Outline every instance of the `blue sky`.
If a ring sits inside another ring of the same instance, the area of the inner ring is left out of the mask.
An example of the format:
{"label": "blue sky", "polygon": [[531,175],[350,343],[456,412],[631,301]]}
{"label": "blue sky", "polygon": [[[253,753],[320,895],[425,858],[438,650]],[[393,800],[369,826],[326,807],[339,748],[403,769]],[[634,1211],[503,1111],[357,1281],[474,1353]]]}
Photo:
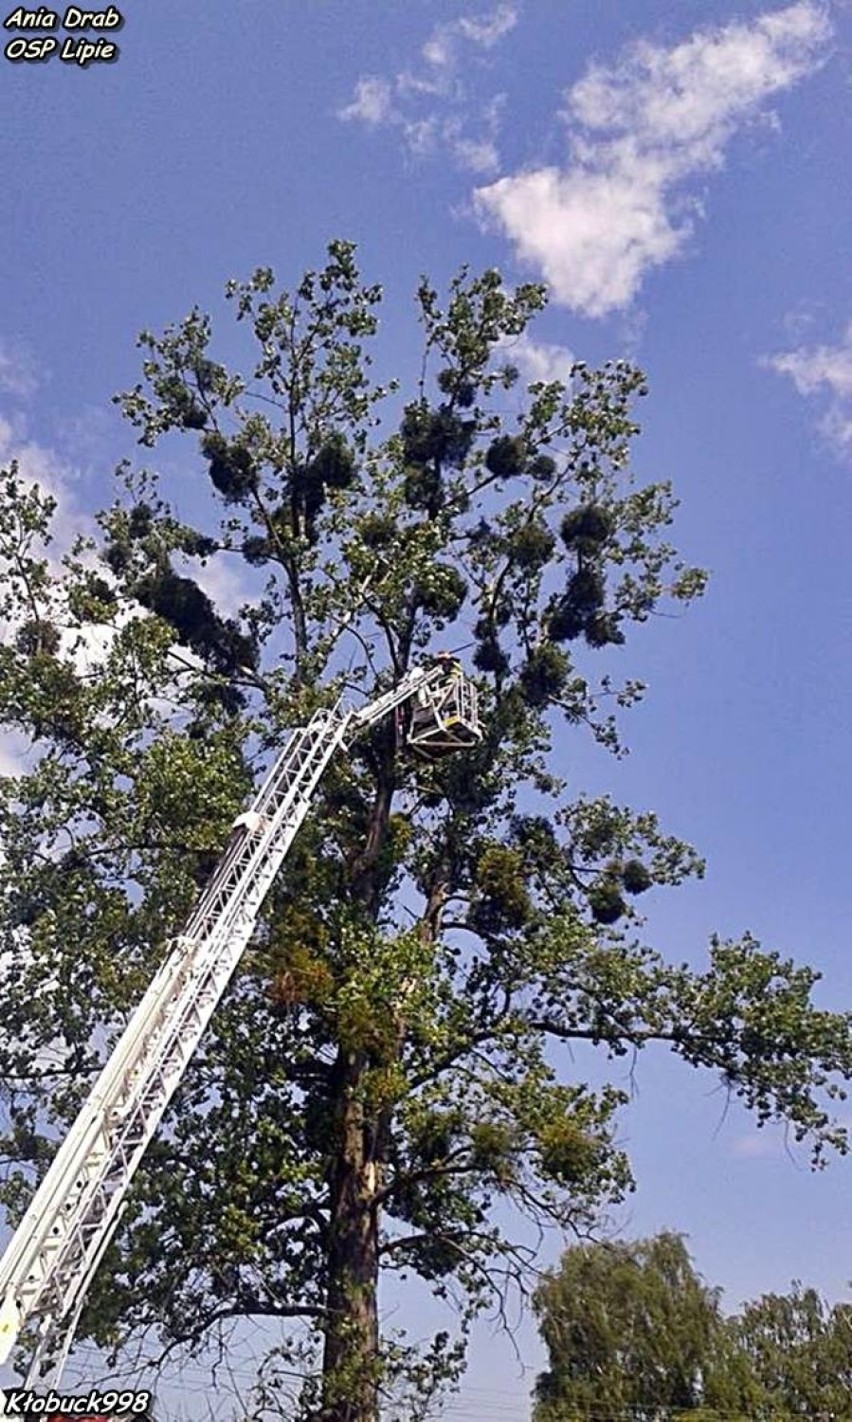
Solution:
{"label": "blue sky", "polygon": [[[822,1003],[840,1008],[852,1000],[849,933],[850,649],[849,521],[852,510],[852,267],[848,260],[852,189],[852,5],[805,0],[779,6],[748,0],[541,0],[468,8],[442,1],[231,0],[229,4],[148,0],[125,9],[118,62],[81,69],[59,62],[2,66],[3,259],[0,310],[0,451],[56,490],[69,528],[111,497],[110,468],[135,447],[108,398],[137,379],[136,331],[178,319],[195,303],[221,314],[224,281],[270,263],[286,281],[320,259],[330,236],[357,240],[365,273],[386,286],[382,362],[405,378],[417,369],[412,292],[423,270],[439,283],[464,262],[548,280],[553,302],[522,356],[531,375],[557,368],[569,352],[589,361],[628,355],[646,367],[651,382],[634,464],[640,478],[672,477],[682,501],[676,534],[689,559],[712,570],[707,598],[681,619],[659,619],[638,634],[623,656],[624,671],[651,683],[647,702],[625,722],[632,755],[616,766],[578,738],[563,747],[570,785],[654,809],[708,857],[707,879],[651,904],[648,937],[674,956],[700,964],[709,933],[752,933],[823,970]],[[632,1235],[672,1226],[688,1233],[700,1269],[725,1288],[728,1305],[801,1277],[840,1299],[852,1275],[849,1211],[852,1166],[841,1161],[816,1178],[777,1134],[761,1133],[705,1079],[651,1055],[636,1066],[634,1102],[623,1121],[640,1188],[618,1222]],[[504,1341],[477,1334],[465,1404],[446,1417],[524,1416],[529,1384]],[[518,1336],[525,1364],[539,1365],[533,1332]]]}

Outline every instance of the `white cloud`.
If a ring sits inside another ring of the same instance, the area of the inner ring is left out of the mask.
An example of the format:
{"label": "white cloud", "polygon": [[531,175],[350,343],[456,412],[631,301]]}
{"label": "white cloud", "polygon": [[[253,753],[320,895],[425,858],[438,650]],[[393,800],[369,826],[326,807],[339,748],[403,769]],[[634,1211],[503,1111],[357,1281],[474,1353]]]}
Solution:
{"label": "white cloud", "polygon": [[465,120],[455,114],[442,119],[433,114],[428,122],[430,129],[430,148],[441,147],[449,151],[458,167],[482,176],[493,174],[499,167],[499,154],[496,142],[499,131],[505,96],[498,96],[483,108],[480,115],[478,135],[474,136],[466,130]]}
{"label": "white cloud", "polygon": [[393,91],[391,84],[380,76],[364,76],[357,81],[353,101],[339,112],[339,117],[346,121],[360,121],[372,126],[378,126],[391,120],[393,109],[392,97]]}
{"label": "white cloud", "polygon": [[[150,615],[139,608],[122,608],[114,624],[62,627],[64,603],[61,590],[64,573],[62,559],[80,535],[92,535],[95,531],[95,521],[78,506],[75,496],[76,471],[52,449],[31,439],[22,420],[11,421],[0,414],[0,466],[6,467],[15,461],[23,482],[35,484],[56,501],[56,511],[51,525],[52,541],[47,551],[48,564],[55,580],[53,590],[47,597],[55,609],[57,624],[61,626],[60,654],[71,663],[79,675],[92,675],[106,662],[119,629],[132,620]],[[235,618],[252,592],[251,582],[242,578],[238,569],[221,554],[202,561],[184,557],[182,570],[192,577],[210,598],[221,615]],[[84,552],[81,561],[111,582],[111,575],[96,557]],[[202,664],[187,648],[180,648],[181,659],[192,665]],[[13,635],[15,628],[0,622],[0,635]],[[6,773],[3,744],[0,740],[0,774]]]}
{"label": "white cloud", "polygon": [[840,399],[852,398],[852,324],[847,329],[843,342],[836,347],[820,346],[808,351],[804,348],[771,358],[769,363],[776,371],[790,376],[800,394],[810,395],[823,388]]}
{"label": "white cloud", "polygon": [[459,166],[481,175],[485,175],[491,173],[499,167],[499,155],[495,145],[486,139],[478,142],[465,139],[458,139],[453,145],[453,152]]}
{"label": "white cloud", "polygon": [[730,1149],[732,1155],[742,1159],[772,1159],[780,1157],[788,1149],[783,1132],[777,1129],[763,1128],[740,1136],[732,1142]]}
{"label": "white cloud", "polygon": [[[37,483],[43,492],[48,493],[57,501],[57,543],[66,548],[81,529],[81,521],[69,489],[69,471],[54,451],[29,439],[23,422],[10,420],[0,414],[0,466],[7,468],[14,460],[18,464],[20,476],[26,481]],[[33,746],[30,738],[18,730],[6,727],[0,733],[0,777],[15,777],[27,773],[39,759],[40,752]],[[29,386],[16,385],[8,378],[9,370],[0,355],[0,387],[14,395],[22,396],[32,392]],[[0,622],[0,636],[14,635],[15,626]],[[2,845],[0,845],[0,862],[2,862]]]}
{"label": "white cloud", "polygon": [[696,196],[685,191],[687,180],[723,165],[726,148],[739,129],[765,115],[765,102],[813,72],[824,59],[831,28],[826,9],[818,0],[798,0],[793,4],[748,23],[735,21],[721,28],[702,30],[668,50],[643,41],[633,45],[612,67],[595,63],[567,93],[563,118],[570,127],[568,164],[523,170],[475,191],[475,206],[482,218],[494,221],[510,237],[521,260],[539,270],[552,287],[556,299],[590,317],[628,306],[639,290],[646,272],[680,254],[692,231],[692,219],[700,209]]}
{"label": "white cloud", "polygon": [[35,393],[39,383],[34,362],[26,353],[11,347],[5,342],[0,342],[0,392],[19,399],[26,399]]}
{"label": "white cloud", "polygon": [[217,555],[207,559],[203,563],[193,560],[187,560],[188,572],[211,600],[220,614],[227,617],[234,617],[252,594],[251,582],[241,575],[240,568],[245,567],[227,561],[226,555]]}
{"label": "white cloud", "polygon": [[570,381],[574,359],[574,354],[565,347],[555,343],[535,341],[525,333],[501,344],[501,351],[512,365],[516,366],[527,383],[542,382],[549,383],[558,381],[567,385]]}
{"label": "white cloud", "polygon": [[447,152],[459,167],[483,176],[492,174],[499,169],[499,156],[496,145],[502,108],[502,95],[472,114],[467,85],[461,74],[478,52],[489,52],[518,22],[518,7],[504,2],[486,14],[465,16],[437,26],[421,48],[419,66],[400,70],[392,76],[366,75],[358,79],[351,101],[337,112],[340,120],[361,123],[371,128],[387,127],[397,129],[408,152],[418,157]]}
{"label": "white cloud", "polygon": [[438,25],[422,48],[421,54],[427,70],[417,75],[399,76],[418,85],[426,85],[429,92],[441,91],[455,75],[462,61],[466,44],[478,48],[489,50],[514,28],[518,20],[517,6],[504,3],[498,5],[492,12],[476,16],[463,16],[456,20]]}
{"label": "white cloud", "polygon": [[486,48],[490,48],[514,28],[518,19],[518,11],[515,6],[503,3],[499,5],[491,14],[478,17],[462,17],[456,23],[456,30],[463,37]]}
{"label": "white cloud", "polygon": [[[90,534],[94,527],[93,520],[78,507],[73,491],[74,471],[55,451],[29,438],[25,426],[0,416],[0,463],[4,468],[16,461],[19,477],[26,483],[36,485],[55,500],[56,508],[51,524],[52,540],[46,551],[48,566],[54,580],[52,587],[44,592],[41,611],[53,610],[60,629],[59,654],[72,664],[79,674],[93,674],[105,661],[115,634],[113,627],[91,625],[82,629],[62,627],[64,600],[61,592],[63,576],[62,556],[69,551],[78,536]],[[9,747],[18,744],[7,737],[0,739],[0,774],[13,774],[8,768]],[[15,625],[0,624],[0,634],[14,635]]]}
{"label": "white cloud", "polygon": [[72,489],[75,476],[73,468],[60,458],[55,451],[29,438],[24,424],[19,421],[11,421],[0,414],[0,465],[6,467],[14,461],[18,464],[20,476],[25,480],[36,484],[55,499],[57,507],[54,531],[55,545],[63,551],[68,548],[78,534],[91,530],[91,522],[77,508]]}
{"label": "white cloud", "polygon": [[806,397],[822,394],[827,396],[827,406],[819,422],[820,430],[841,453],[852,456],[852,323],[850,323],[840,343],[835,346],[821,345],[810,349],[803,347],[768,358],[764,363],[778,373],[791,378],[798,393]]}
{"label": "white cloud", "polygon": [[18,777],[31,768],[34,760],[33,751],[29,739],[20,732],[14,729],[4,731],[0,736],[0,777]]}

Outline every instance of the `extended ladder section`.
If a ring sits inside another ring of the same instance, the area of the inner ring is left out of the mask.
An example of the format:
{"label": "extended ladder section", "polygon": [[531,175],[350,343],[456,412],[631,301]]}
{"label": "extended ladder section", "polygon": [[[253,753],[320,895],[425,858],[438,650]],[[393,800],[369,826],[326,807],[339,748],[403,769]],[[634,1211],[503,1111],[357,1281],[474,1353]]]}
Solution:
{"label": "extended ladder section", "polygon": [[[445,660],[413,671],[390,691],[359,710],[318,711],[306,727],[293,733],[248,811],[236,821],[227,847],[183,932],[170,942],[164,961],[126,1027],[68,1135],[58,1151],[0,1263],[0,1363],[5,1363],[24,1326],[38,1322],[38,1344],[27,1386],[59,1378],[90,1283],[117,1224],[132,1179],[210,1019],[254,931],[258,913],[309,808],[317,786],[332,756],[343,744],[417,695],[419,710],[432,704],[440,720],[448,674]],[[460,744],[479,738],[475,697],[455,691],[452,696],[466,695],[467,724],[458,735]]]}
{"label": "extended ladder section", "polygon": [[65,1361],[54,1353],[67,1321],[73,1318],[112,1233],[126,1190],[253,931],[257,913],[309,807],[314,788],[344,736],[350,714],[317,713],[307,727],[294,733],[247,815],[237,820],[228,846],[183,933],[173,941],[163,963],[125,1029],[75,1123],[48,1170],[0,1265],[0,1362],[5,1361],[24,1322],[37,1314],[45,1323],[28,1385],[33,1385],[41,1372],[52,1373]]}

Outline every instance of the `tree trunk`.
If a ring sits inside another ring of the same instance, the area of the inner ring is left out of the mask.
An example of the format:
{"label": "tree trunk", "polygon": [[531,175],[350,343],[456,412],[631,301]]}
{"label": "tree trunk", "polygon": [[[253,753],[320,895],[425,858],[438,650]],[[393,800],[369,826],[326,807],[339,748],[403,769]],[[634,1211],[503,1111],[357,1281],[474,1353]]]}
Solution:
{"label": "tree trunk", "polygon": [[[378,1314],[378,1284],[379,1268],[377,1191],[380,1186],[382,1122],[367,1118],[359,1091],[370,1054],[340,1047],[332,1075],[333,1090],[330,1106],[335,1115],[334,1156],[328,1172],[329,1200],[326,1307],[320,1422],[379,1422],[378,1391],[381,1365]],[[351,868],[353,898],[362,904],[368,916],[375,919],[383,890],[378,864],[387,833],[394,792],[395,725],[387,725],[379,753],[376,790],[365,847]]]}
{"label": "tree trunk", "polygon": [[341,1051],[337,1064],[339,1125],[336,1156],[329,1173],[330,1219],[327,1259],[327,1318],[324,1344],[321,1422],[378,1422],[379,1329],[378,1324],[378,1220],[374,1199],[378,1184],[378,1168],[370,1142],[373,1134],[365,1120],[362,1103],[357,1099],[357,1087],[365,1065],[361,1054]]}

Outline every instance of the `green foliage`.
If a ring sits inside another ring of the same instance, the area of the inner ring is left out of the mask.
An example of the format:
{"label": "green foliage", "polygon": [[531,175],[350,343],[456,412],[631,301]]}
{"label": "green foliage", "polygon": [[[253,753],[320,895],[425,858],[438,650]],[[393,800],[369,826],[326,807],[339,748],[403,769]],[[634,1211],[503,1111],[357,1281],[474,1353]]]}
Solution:
{"label": "green foliage", "polygon": [[493,634],[486,633],[478,644],[473,658],[474,664],[480,671],[493,673],[497,677],[501,677],[507,673],[510,667],[510,659],[502,649],[498,640]]}
{"label": "green foliage", "polygon": [[517,851],[494,844],[483,851],[475,867],[474,882],[476,893],[471,913],[476,928],[500,932],[501,927],[516,928],[524,924],[530,916],[531,900],[525,884],[522,859]]}
{"label": "green foliage", "polygon": [[537,1290],[534,1303],[549,1356],[549,1369],[538,1378],[533,1422],[592,1422],[603,1413],[628,1415],[646,1422],[677,1417],[695,1422],[791,1422],[802,1417],[843,1419],[852,1416],[852,1336],[849,1305],[827,1306],[815,1291],[795,1283],[790,1295],[766,1295],[727,1318],[720,1312],[720,1290],[709,1288],[696,1273],[681,1236],[667,1232],[632,1244],[590,1244],[570,1249]]}
{"label": "green foliage", "polygon": [[618,880],[611,873],[606,873],[591,887],[588,897],[592,915],[595,921],[602,924],[613,924],[625,915],[626,905],[621,893]]}
{"label": "green foliage", "polygon": [[639,860],[631,859],[623,867],[620,872],[622,882],[626,891],[631,894],[639,894],[645,892],[653,883],[652,877],[646,866]]}
{"label": "green foliage", "polygon": [[464,605],[468,591],[468,584],[454,566],[436,561],[412,590],[412,604],[430,615],[437,627],[455,619]]}
{"label": "green foliage", "polygon": [[839,1303],[829,1307],[816,1291],[796,1283],[789,1295],[768,1294],[747,1305],[729,1321],[730,1347],[748,1387],[763,1412],[783,1422],[804,1416],[843,1419],[852,1413],[852,1305]]}
{"label": "green foliage", "polygon": [[567,548],[581,555],[593,556],[613,533],[612,517],[608,510],[593,503],[589,503],[580,506],[565,515],[560,524],[560,535]]}
{"label": "green foliage", "polygon": [[236,441],[229,441],[217,432],[211,432],[202,439],[201,446],[202,452],[209,462],[209,478],[226,503],[237,504],[247,501],[256,489],[257,478],[250,450]]}
{"label": "green foliage", "polygon": [[536,1291],[535,1304],[550,1362],[549,1370],[538,1378],[534,1422],[590,1422],[604,1407],[614,1414],[624,1413],[645,1422],[661,1417],[691,1415],[704,1402],[705,1370],[723,1327],[716,1294],[696,1275],[681,1236],[666,1233],[634,1245],[602,1244],[579,1246],[564,1254],[559,1268]]}
{"label": "green foliage", "polygon": [[565,653],[549,642],[543,642],[531,652],[519,675],[519,685],[528,706],[536,708],[545,706],[557,700],[567,681],[570,671],[570,663]]}
{"label": "green foliage", "polygon": [[408,465],[441,467],[446,466],[458,468],[463,466],[477,432],[476,420],[462,419],[455,414],[450,406],[440,405],[435,411],[422,401],[407,407],[404,414],[401,427],[404,460]]}
{"label": "green foliage", "polygon": [[513,535],[509,548],[513,562],[518,567],[534,573],[545,567],[553,554],[555,543],[554,536],[546,524],[536,522],[531,520],[521,526]]}
{"label": "green foliage", "polygon": [[518,436],[502,435],[492,442],[485,455],[485,467],[498,478],[507,478],[520,474],[524,467],[526,455],[526,448],[524,440]]}
{"label": "green foliage", "polygon": [[[462,271],[443,300],[422,282],[423,378],[401,409],[370,373],[381,288],[362,283],[352,244],[333,242],[323,265],[285,292],[264,267],[226,293],[256,352],[249,370],[233,373],[214,357],[212,322],[197,310],[161,335],[142,333],[143,380],[118,400],[146,449],[172,438],[194,449],[198,475],[191,501],[149,471],[120,467],[116,501],[99,516],[95,533],[59,557],[50,542],[54,503],[8,470],[0,487],[0,722],[25,749],[20,775],[0,781],[0,982],[4,998],[0,1072],[11,1111],[0,1199],[15,1219],[123,1018],[159,963],[166,935],[177,930],[258,776],[293,728],[339,697],[374,698],[434,650],[467,646],[482,702],[482,744],[433,765],[404,752],[405,717],[388,718],[329,767],[231,988],[204,1039],[135,1185],[129,1211],[89,1299],[84,1332],[111,1345],[146,1327],[193,1346],[226,1317],[298,1315],[319,1331],[326,1402],[355,1377],[357,1422],[374,1422],[376,1377],[407,1374],[422,1401],[427,1365],[452,1372],[459,1355],[438,1345],[423,1360],[377,1336],[376,1283],[380,1269],[417,1273],[469,1320],[525,1268],[507,1223],[518,1210],[545,1226],[584,1228],[631,1187],[628,1163],[615,1143],[622,1094],[556,1077],[550,1044],[580,1038],[619,1056],[656,1041],[720,1076],[763,1120],[782,1119],[820,1155],[846,1141],[832,1114],[852,1065],[850,1020],[813,1007],[814,975],[745,940],[713,946],[706,971],[673,966],[634,941],[635,896],[702,872],[699,857],[648,813],[566,795],[552,747],[585,732],[618,754],[621,734],[610,709],[635,704],[643,684],[617,680],[618,644],[659,607],[699,595],[705,576],[683,562],[665,536],[676,506],[668,484],[634,485],[629,462],[642,374],[622,361],[522,390],[504,352],[545,303],[543,289]],[[240,607],[221,608],[214,573],[240,576]],[[310,1338],[282,1344],[303,1367]]]}

